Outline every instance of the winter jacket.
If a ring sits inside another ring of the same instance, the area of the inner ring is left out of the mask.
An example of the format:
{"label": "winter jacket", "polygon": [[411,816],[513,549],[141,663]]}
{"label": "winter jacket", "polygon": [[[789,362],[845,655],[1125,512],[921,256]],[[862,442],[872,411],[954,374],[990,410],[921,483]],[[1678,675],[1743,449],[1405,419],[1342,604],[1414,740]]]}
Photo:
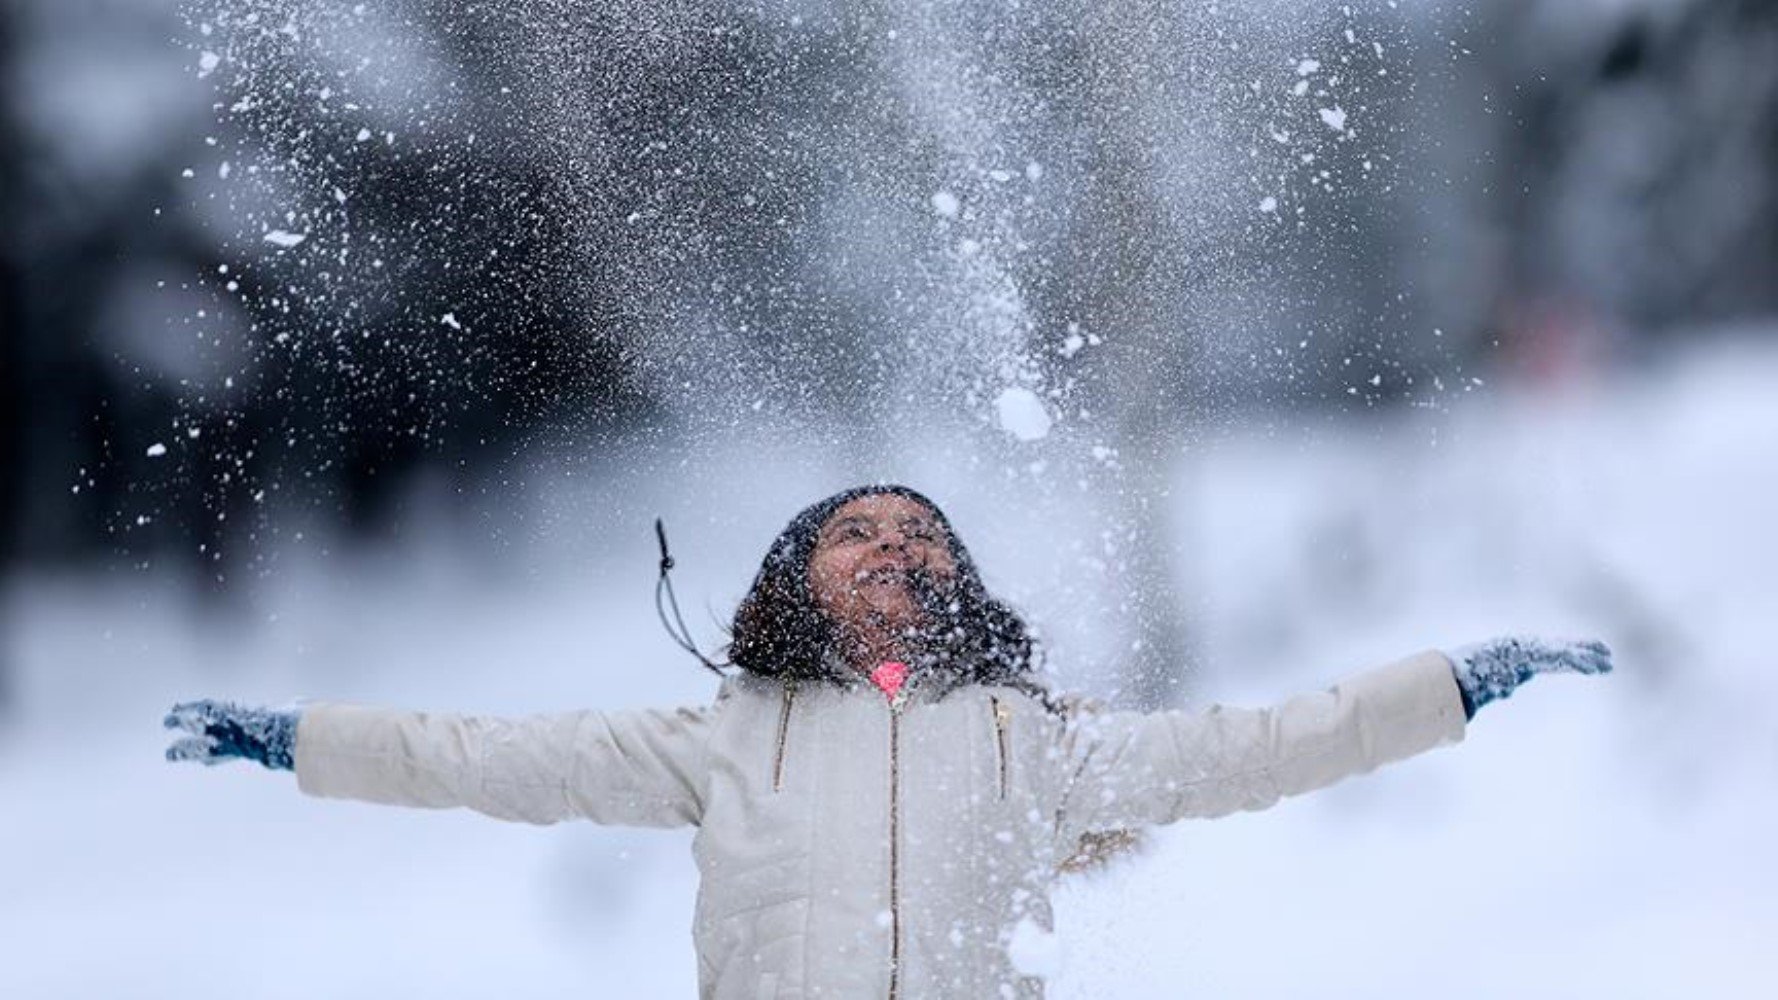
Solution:
{"label": "winter jacket", "polygon": [[1466,719],[1449,661],[1431,651],[1354,677],[1328,691],[1296,697],[1273,709],[1055,713],[1015,688],[970,685],[937,698],[914,677],[893,704],[870,683],[794,685],[749,675],[727,678],[711,706],[673,710],[587,711],[513,719],[467,717],[318,704],[304,709],[296,743],[297,781],[308,794],[423,807],[465,807],[497,817],[539,824],[575,819],[634,826],[698,826],[693,848],[701,879],[693,930],[703,999],[1042,997],[1042,978],[1020,972],[1008,951],[1014,935],[1052,927],[1048,892],[1059,868],[1088,834],[1255,809],[1462,737]]}

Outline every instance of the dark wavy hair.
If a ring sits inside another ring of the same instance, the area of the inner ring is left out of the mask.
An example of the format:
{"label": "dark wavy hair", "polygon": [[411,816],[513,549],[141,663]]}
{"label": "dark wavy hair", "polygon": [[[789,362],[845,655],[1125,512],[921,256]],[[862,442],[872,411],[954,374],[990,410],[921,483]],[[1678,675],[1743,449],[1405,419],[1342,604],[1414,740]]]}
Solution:
{"label": "dark wavy hair", "polygon": [[811,505],[796,515],[771,545],[749,591],[735,612],[728,651],[729,662],[751,674],[798,681],[849,681],[846,668],[829,655],[837,643],[836,626],[816,604],[807,572],[821,527],[843,505],[859,497],[888,494],[909,498],[927,508],[941,527],[956,568],[955,581],[940,591],[914,581],[928,618],[922,650],[913,666],[943,675],[942,695],[970,683],[1015,686],[1050,704],[1047,689],[1033,677],[1038,656],[1036,644],[1022,618],[1009,606],[988,593],[974,562],[944,514],[933,501],[909,487],[881,483],[845,490]]}

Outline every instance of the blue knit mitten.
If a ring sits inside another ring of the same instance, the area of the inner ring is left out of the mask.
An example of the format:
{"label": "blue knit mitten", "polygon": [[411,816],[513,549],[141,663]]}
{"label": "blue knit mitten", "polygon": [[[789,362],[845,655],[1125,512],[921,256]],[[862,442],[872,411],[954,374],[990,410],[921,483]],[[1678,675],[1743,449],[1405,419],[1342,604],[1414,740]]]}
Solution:
{"label": "blue knit mitten", "polygon": [[1605,644],[1596,640],[1578,641],[1548,640],[1531,637],[1503,637],[1458,647],[1444,653],[1452,663],[1467,714],[1471,719],[1480,707],[1497,699],[1508,697],[1516,687],[1540,673],[1567,672],[1586,674],[1600,674],[1612,670],[1611,652]]}
{"label": "blue knit mitten", "polygon": [[210,700],[176,704],[164,719],[166,728],[181,729],[194,735],[176,740],[165,752],[168,761],[189,760],[214,765],[236,757],[253,760],[270,769],[293,770],[295,741],[299,713],[295,711],[275,711]]}

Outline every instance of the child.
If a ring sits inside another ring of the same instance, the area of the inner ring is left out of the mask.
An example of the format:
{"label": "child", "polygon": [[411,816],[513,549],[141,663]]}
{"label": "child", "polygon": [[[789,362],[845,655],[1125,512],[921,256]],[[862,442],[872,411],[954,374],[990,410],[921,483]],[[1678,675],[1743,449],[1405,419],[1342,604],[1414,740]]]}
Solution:
{"label": "child", "polygon": [[1006,946],[1022,921],[1050,929],[1049,886],[1082,852],[1144,826],[1256,808],[1461,738],[1473,712],[1539,672],[1610,670],[1604,645],[1503,638],[1446,653],[1427,651],[1267,710],[1104,712],[1056,699],[1033,675],[1033,643],[1019,615],[988,593],[970,556],[935,503],[905,486],[869,486],[843,492],[803,510],[775,541],[734,619],[729,661],[737,668],[707,707],[619,712],[584,711],[516,719],[461,717],[325,704],[280,713],[203,700],[176,706],[165,722],[193,733],[168,749],[168,759],[214,763],[237,756],[295,772],[300,789],[313,795],[422,807],[466,807],[500,818],[541,824],[573,819],[642,826],[695,825],[700,887],[694,931],[702,998],[1042,996],[1043,982],[1014,968]]}

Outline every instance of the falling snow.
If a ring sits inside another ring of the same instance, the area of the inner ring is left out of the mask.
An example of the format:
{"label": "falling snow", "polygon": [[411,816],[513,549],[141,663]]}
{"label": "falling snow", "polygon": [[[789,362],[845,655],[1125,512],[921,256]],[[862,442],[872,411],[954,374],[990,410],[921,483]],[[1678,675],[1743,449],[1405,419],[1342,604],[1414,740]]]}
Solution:
{"label": "falling snow", "polygon": [[1007,433],[1019,440],[1027,442],[1041,440],[1049,434],[1052,424],[1051,416],[1035,393],[1026,387],[1015,386],[1004,389],[996,396],[994,403],[998,424]]}
{"label": "falling snow", "polygon": [[[963,497],[965,515],[989,529],[981,552],[1007,553],[1019,593],[1050,603],[1065,663],[1099,667],[1120,696],[1154,698],[1148,662],[1170,623],[1190,621],[1196,651],[1252,645],[1255,664],[1377,637],[1347,634],[1352,609],[1392,602],[1278,593],[1360,568],[1383,591],[1417,592],[1413,570],[1444,586],[1490,575],[1448,571],[1466,545],[1524,568],[1450,526],[1462,519],[1401,516],[1397,477],[1435,446],[1448,449],[1451,407],[1511,394],[1484,391],[1503,356],[1536,372],[1535,390],[1580,407],[1594,351],[1630,339],[1637,309],[1599,308],[1621,326],[1600,337],[1583,316],[1526,321],[1544,281],[1575,281],[1575,264],[1551,252],[1535,289],[1489,255],[1540,262],[1548,248],[1504,227],[1519,217],[1571,239],[1563,219],[1592,220],[1579,243],[1609,241],[1591,296],[1611,306],[1655,288],[1719,288],[1657,269],[1664,257],[1634,244],[1641,215],[1686,221],[1684,212],[1623,212],[1624,192],[1657,199],[1709,187],[1733,145],[1698,156],[1625,156],[1651,131],[1682,137],[1684,103],[1643,115],[1658,88],[1644,62],[1681,81],[1680,62],[1622,59],[1672,42],[1657,20],[1583,43],[1567,30],[1601,14],[1564,14],[1564,43],[1591,61],[1583,73],[1543,74],[1530,31],[1508,53],[1478,47],[1483,15],[1450,22],[1388,2],[1330,5],[1174,5],[1159,17],[1041,5],[187,0],[177,48],[156,27],[159,58],[179,76],[134,92],[106,46],[23,50],[43,159],[81,138],[107,154],[86,172],[125,191],[125,165],[108,159],[127,144],[156,150],[145,171],[153,205],[127,203],[134,279],[154,290],[79,319],[134,396],[97,415],[79,462],[103,466],[48,477],[59,502],[106,505],[102,545],[179,547],[208,587],[247,564],[268,575],[305,535],[290,525],[349,524],[365,537],[424,538],[428,505],[479,504],[481,518],[440,518],[454,536],[484,531],[502,548],[528,531],[568,579],[623,580],[637,553],[602,549],[654,513],[694,512],[696,571],[714,578],[757,556],[711,543],[819,478],[918,474]],[[1523,517],[1495,518],[1518,531],[1562,504],[1499,470],[1515,462],[1479,462],[1473,476],[1405,494],[1457,498],[1490,493],[1526,509]],[[1167,520],[1204,502],[1245,532],[1204,531],[1186,569],[1142,564]],[[1366,470],[1379,448],[1292,440],[1295,421],[1412,429],[1422,435]],[[1615,577],[1570,573],[1551,600],[1639,616],[1663,597],[1627,593]],[[1067,963],[1055,937],[1034,921],[1007,928],[1013,963],[1033,976],[1053,977]],[[1581,166],[1497,173],[1508,156],[1491,159],[1498,136],[1539,134]],[[1585,101],[1556,101],[1549,80],[1597,78],[1610,128],[1575,121]],[[465,629],[511,607],[479,590],[456,607],[411,616]],[[1544,435],[1477,423],[1464,454],[1552,444]],[[1259,421],[1246,461],[1204,466],[1226,428]],[[652,648],[630,632],[630,589],[613,590],[613,643]],[[1466,81],[1535,65],[1536,77],[1469,94]],[[627,949],[598,905],[580,918],[618,955]],[[51,658],[24,693],[82,681]],[[1711,438],[1747,432],[1699,393]],[[1209,581],[1203,606],[1172,603],[1170,580]],[[572,590],[543,616],[580,624],[587,594]],[[1182,954],[1243,937],[1223,925],[1200,927]],[[1701,625],[1646,645],[1683,649],[1716,633]],[[499,643],[525,642],[537,623],[499,619]],[[1406,633],[1430,620],[1422,603],[1383,627]],[[579,638],[547,629],[535,663]],[[1527,565],[1562,562],[1555,529]],[[1068,623],[1089,620],[1107,633],[1071,645]],[[1161,883],[1171,896],[1192,895],[1189,866]],[[1592,427],[1574,439],[1617,455],[1612,436]],[[555,694],[583,699],[585,673],[568,673]],[[1071,531],[1052,540],[1040,515],[1066,512]],[[532,957],[538,936],[514,934],[507,951]],[[344,600],[325,617],[353,621],[364,611]],[[1676,162],[1694,183],[1655,183]],[[309,618],[291,642],[330,634]],[[44,170],[71,191],[83,172]],[[1574,352],[1522,357],[1527,342]],[[135,605],[109,607],[104,632]]]}

